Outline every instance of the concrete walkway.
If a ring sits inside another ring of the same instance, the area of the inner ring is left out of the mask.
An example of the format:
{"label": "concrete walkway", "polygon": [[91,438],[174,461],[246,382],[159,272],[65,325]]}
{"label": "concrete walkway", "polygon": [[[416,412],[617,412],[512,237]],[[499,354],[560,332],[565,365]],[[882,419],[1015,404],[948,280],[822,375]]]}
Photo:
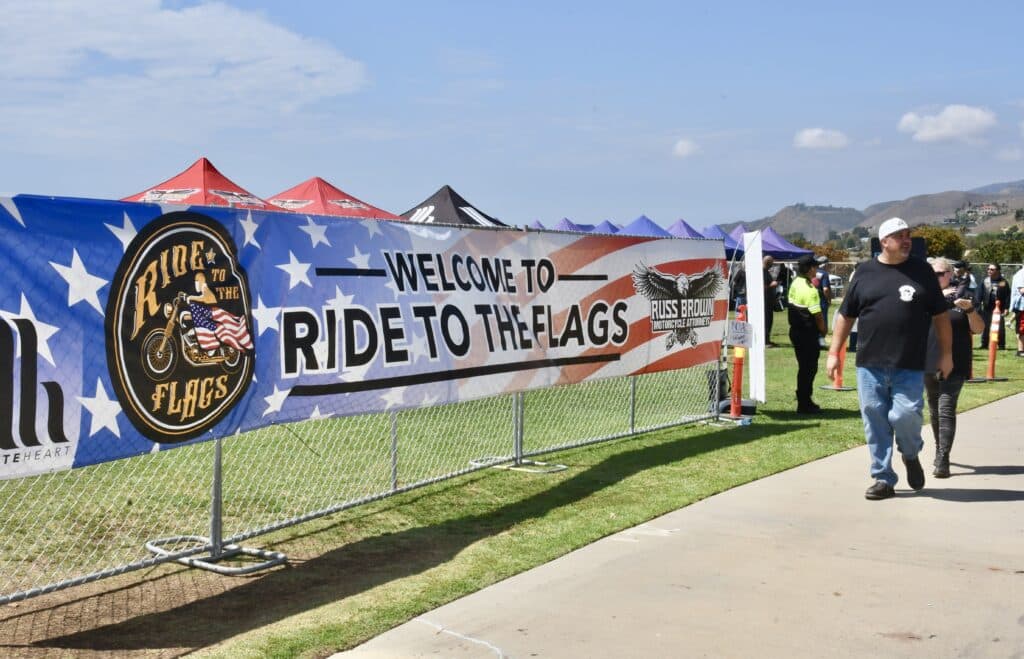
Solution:
{"label": "concrete walkway", "polygon": [[864,500],[863,491],[869,484],[867,451],[863,446],[732,490],[612,536],[416,618],[338,657],[587,657],[1024,657],[1024,393],[961,415],[950,480],[931,477],[932,440],[926,428],[926,488],[917,494],[907,489],[901,464],[897,498],[876,502]]}

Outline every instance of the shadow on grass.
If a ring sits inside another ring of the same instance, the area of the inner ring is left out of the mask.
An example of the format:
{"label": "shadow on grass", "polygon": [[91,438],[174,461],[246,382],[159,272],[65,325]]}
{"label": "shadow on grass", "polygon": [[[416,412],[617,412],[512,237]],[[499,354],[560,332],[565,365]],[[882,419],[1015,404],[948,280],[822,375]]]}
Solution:
{"label": "shadow on grass", "polygon": [[772,420],[791,422],[799,422],[802,424],[811,424],[834,420],[843,419],[860,418],[860,414],[859,410],[840,409],[834,408],[831,409],[823,408],[820,414],[800,414],[793,410],[767,410],[762,413]]}
{"label": "shadow on grass", "polygon": [[[388,583],[441,565],[472,544],[560,508],[568,506],[630,476],[650,468],[682,461],[698,455],[795,430],[800,427],[777,423],[765,423],[749,426],[708,432],[675,441],[665,441],[617,453],[543,491],[481,513],[358,540],[315,557],[262,575],[228,591],[164,611],[143,613],[130,620],[34,642],[33,647],[119,651],[201,648]],[[60,616],[60,604],[47,611],[52,616]],[[460,481],[454,481],[452,490],[457,489]]]}

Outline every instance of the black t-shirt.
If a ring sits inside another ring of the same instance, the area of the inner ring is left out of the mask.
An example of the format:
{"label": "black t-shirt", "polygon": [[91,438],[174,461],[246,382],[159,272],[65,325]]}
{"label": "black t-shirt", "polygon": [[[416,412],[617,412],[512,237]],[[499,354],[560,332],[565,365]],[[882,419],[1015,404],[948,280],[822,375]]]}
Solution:
{"label": "black t-shirt", "polygon": [[[952,339],[953,375],[966,379],[971,376],[971,367],[973,342],[971,337],[969,321],[966,313],[948,303],[950,307],[948,313],[952,328]],[[940,352],[937,338],[933,329],[929,332],[926,365],[926,371],[937,371]]]}
{"label": "black t-shirt", "polygon": [[876,259],[864,263],[857,269],[857,275],[846,292],[839,312],[848,318],[859,318],[856,366],[861,367],[892,368],[924,370],[928,332],[934,316],[947,311],[947,304],[931,266],[925,261],[911,257],[897,265],[884,264]]}
{"label": "black t-shirt", "polygon": [[763,268],[763,284],[766,303],[770,305],[774,303],[776,292],[776,287],[770,287],[771,282],[775,280],[770,269],[768,268]]}
{"label": "black t-shirt", "polygon": [[747,294],[746,270],[740,265],[733,273],[732,290],[734,296],[746,296]]}

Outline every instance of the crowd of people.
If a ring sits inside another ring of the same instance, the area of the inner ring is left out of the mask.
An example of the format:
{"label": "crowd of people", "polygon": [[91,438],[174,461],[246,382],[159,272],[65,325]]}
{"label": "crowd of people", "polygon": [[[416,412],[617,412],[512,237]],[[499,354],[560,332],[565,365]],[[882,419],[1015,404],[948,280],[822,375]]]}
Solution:
{"label": "crowd of people", "polygon": [[[909,226],[900,217],[884,221],[878,231],[880,251],[875,258],[862,262],[850,278],[834,318],[825,371],[832,380],[840,367],[840,351],[847,347],[856,354],[856,382],[866,442],[869,451],[871,484],[864,494],[869,501],[893,497],[899,478],[893,466],[894,448],[899,452],[909,486],[916,491],[924,487],[925,475],[919,457],[924,445],[922,434],[924,404],[928,405],[935,450],[932,475],[937,478],[949,478],[951,453],[956,433],[956,410],[961,388],[971,376],[973,336],[980,336],[980,348],[989,349],[991,320],[997,309],[1011,324],[1017,338],[1016,357],[1024,357],[1024,268],[1020,268],[1008,282],[999,263],[987,264],[985,277],[978,281],[965,261],[940,257],[923,259],[911,255],[912,238]],[[820,356],[829,332],[829,307],[833,301],[827,258],[807,255],[797,260],[791,281],[788,268],[766,255],[762,275],[767,310],[764,329],[767,347],[775,347],[771,335],[774,310],[787,309],[790,339],[797,365],[796,413],[815,415],[823,411],[812,397]],[[995,325],[997,349],[1006,349],[1005,322]],[[745,303],[747,277],[742,272],[742,291]]]}

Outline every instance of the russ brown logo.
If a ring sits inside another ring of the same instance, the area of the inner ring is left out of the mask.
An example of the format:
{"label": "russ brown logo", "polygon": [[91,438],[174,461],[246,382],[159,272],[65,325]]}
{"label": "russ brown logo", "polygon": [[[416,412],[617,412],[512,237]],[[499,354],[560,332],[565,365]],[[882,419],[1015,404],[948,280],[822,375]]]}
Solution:
{"label": "russ brown logo", "polygon": [[132,240],[118,268],[107,305],[105,327],[108,366],[116,394],[127,416],[142,434],[158,443],[174,443],[194,438],[218,423],[243,396],[252,378],[255,356],[250,329],[250,296],[246,274],[237,261],[235,244],[220,224],[205,216],[190,212],[174,212],[152,222]]}
{"label": "russ brown logo", "polygon": [[697,273],[668,274],[642,263],[635,265],[632,275],[635,290],[639,294],[649,299],[651,304],[651,333],[667,333],[665,348],[669,351],[673,346],[692,347],[698,344],[698,330],[711,324],[714,311],[714,298],[724,286],[725,280],[718,268],[712,267]]}

